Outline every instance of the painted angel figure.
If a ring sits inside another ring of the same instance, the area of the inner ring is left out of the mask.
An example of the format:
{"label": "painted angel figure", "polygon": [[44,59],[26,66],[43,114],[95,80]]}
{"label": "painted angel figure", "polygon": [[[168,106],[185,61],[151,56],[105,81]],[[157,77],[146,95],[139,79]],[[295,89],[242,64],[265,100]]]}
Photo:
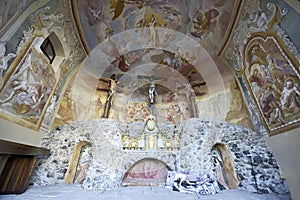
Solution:
{"label": "painted angel figure", "polygon": [[9,60],[10,60],[15,57],[16,57],[16,54],[12,53],[10,53],[5,56],[6,50],[5,43],[1,42],[0,43],[0,86],[2,86],[3,82],[3,72],[7,70],[8,66],[8,64]]}
{"label": "painted angel figure", "polygon": [[153,14],[150,19],[150,23],[149,21],[147,28],[148,26],[149,36],[148,38],[153,44],[154,45],[160,44],[159,43],[158,39],[160,38],[157,37],[156,26],[157,25],[156,20]]}

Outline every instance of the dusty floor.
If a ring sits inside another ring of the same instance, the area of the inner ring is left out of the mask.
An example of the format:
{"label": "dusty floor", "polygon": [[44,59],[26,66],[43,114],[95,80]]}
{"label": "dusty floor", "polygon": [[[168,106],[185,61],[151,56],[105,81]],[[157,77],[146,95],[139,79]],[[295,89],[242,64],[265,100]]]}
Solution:
{"label": "dusty floor", "polygon": [[288,195],[261,194],[257,194],[242,190],[234,190],[222,191],[214,195],[205,195],[185,193],[176,192],[162,187],[125,187],[114,190],[101,191],[89,190],[85,190],[80,187],[80,185],[69,185],[61,184],[63,185],[49,186],[35,186],[29,187],[25,193],[18,195],[1,195],[0,198],[2,200],[39,200],[43,199],[48,200],[80,200],[88,199],[107,200],[121,199],[124,200],[169,200],[194,200],[198,199],[205,200],[291,200],[290,196]]}

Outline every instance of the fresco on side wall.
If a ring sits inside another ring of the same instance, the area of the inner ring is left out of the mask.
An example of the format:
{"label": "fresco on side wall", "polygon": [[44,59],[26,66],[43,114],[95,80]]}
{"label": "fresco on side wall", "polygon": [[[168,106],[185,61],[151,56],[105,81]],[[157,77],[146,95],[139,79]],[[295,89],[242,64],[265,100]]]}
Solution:
{"label": "fresco on side wall", "polygon": [[256,103],[260,109],[263,118],[268,127],[271,131],[295,122],[299,121],[300,115],[300,90],[299,86],[300,82],[299,78],[299,74],[296,69],[290,58],[282,49],[275,37],[269,34],[267,38],[259,37],[261,36],[255,37],[245,46],[248,53],[245,57],[246,66],[244,70],[246,80],[252,90],[252,93]]}
{"label": "fresco on side wall", "polygon": [[[16,5],[16,9],[23,13],[25,8],[30,8],[31,12],[25,12],[23,18],[13,22],[14,28],[1,35],[0,54],[1,63],[0,68],[0,105],[1,117],[12,121],[32,129],[39,130],[41,126],[46,130],[50,129],[56,112],[58,102],[61,94],[64,90],[66,82],[70,73],[82,60],[85,56],[84,52],[79,43],[71,17],[68,5],[68,1],[47,1],[36,2],[32,0],[26,1],[21,0],[19,1],[10,1],[3,5],[8,7]],[[41,45],[47,37],[56,44],[54,47],[56,56],[54,61],[51,65],[48,58],[41,50]],[[1,17],[10,16],[9,11],[8,12]],[[2,23],[6,23],[7,19],[2,18]]]}
{"label": "fresco on side wall", "polygon": [[43,41],[43,38],[36,38],[33,42],[31,47],[27,51],[22,60],[17,66],[13,73],[10,77],[0,94],[0,108],[3,113],[7,113],[8,112],[12,114],[23,121],[30,123],[35,126],[39,121],[42,115],[44,108],[55,85],[56,81],[55,73],[49,62],[46,57],[41,51],[39,47]]}
{"label": "fresco on side wall", "polygon": [[[228,42],[226,51],[221,54],[223,58],[235,71],[246,94],[248,94],[248,105],[255,104],[255,107],[249,106],[250,113],[260,113],[260,118],[265,127],[271,135],[278,133],[279,130],[287,130],[299,125],[300,117],[299,111],[300,109],[300,77],[299,72],[300,56],[299,51],[297,46],[299,38],[291,37],[283,28],[292,20],[289,15],[295,16],[295,11],[288,5],[283,2],[277,3],[277,1],[257,1],[245,1],[243,5],[243,11],[239,16],[236,26],[232,32],[231,38]],[[294,28],[293,32],[299,32],[299,26]],[[300,14],[297,14],[298,19]],[[289,28],[289,33],[292,33]]]}

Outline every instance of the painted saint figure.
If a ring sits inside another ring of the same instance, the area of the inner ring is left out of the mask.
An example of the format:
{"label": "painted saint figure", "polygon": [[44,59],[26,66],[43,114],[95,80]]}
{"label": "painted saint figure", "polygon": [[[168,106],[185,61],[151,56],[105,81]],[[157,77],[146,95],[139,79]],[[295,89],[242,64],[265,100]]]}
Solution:
{"label": "painted saint figure", "polygon": [[298,108],[300,108],[300,92],[298,84],[294,82],[295,81],[291,78],[287,78],[285,85],[283,89],[282,94],[280,98],[281,105],[284,110],[288,113],[292,113]]}
{"label": "painted saint figure", "polygon": [[157,41],[158,39],[156,35],[157,34],[156,32],[156,27],[155,29],[156,23],[154,15],[152,15],[149,23],[148,23],[149,39],[151,43],[152,41],[153,45],[158,45],[156,44],[160,42]]}
{"label": "painted saint figure", "polygon": [[213,157],[213,163],[215,167],[215,171],[217,178],[217,182],[223,187],[227,190],[229,189],[229,187],[225,179],[223,172],[223,168],[222,164],[223,165],[222,161],[220,161],[218,157],[214,156]]}
{"label": "painted saint figure", "polygon": [[85,178],[86,178],[87,172],[89,168],[92,161],[92,150],[91,146],[87,146],[82,149],[81,155],[77,172],[77,175],[74,181],[74,183],[78,183],[82,184]]}

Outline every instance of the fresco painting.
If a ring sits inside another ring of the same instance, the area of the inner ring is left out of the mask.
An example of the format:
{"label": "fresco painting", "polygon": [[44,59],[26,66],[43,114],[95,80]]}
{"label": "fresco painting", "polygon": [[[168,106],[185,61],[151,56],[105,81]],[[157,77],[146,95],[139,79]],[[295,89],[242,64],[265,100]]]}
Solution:
{"label": "fresco painting", "polygon": [[93,158],[92,155],[92,149],[91,145],[87,144],[80,149],[80,153],[78,161],[76,168],[74,177],[73,178],[73,183],[77,183],[82,184],[87,175],[87,172],[89,168]]}
{"label": "fresco painting", "polygon": [[122,185],[125,186],[135,186],[139,185],[148,186],[155,186],[164,185],[168,172],[170,168],[163,162],[159,160],[151,158],[145,158],[141,160],[132,165],[125,174],[122,181]]}
{"label": "fresco painting", "polygon": [[[237,16],[237,20],[227,43],[224,52],[221,52],[221,57],[235,72],[242,88],[250,91],[251,102],[255,102],[263,120],[266,126],[271,132],[298,122],[299,96],[299,65],[300,56],[297,49],[299,43],[295,37],[290,38],[281,27],[286,27],[290,22],[289,14],[295,15],[293,8],[285,3],[271,0],[239,1],[229,0],[208,1],[196,0],[189,1],[173,0],[146,1],[132,0],[104,0],[100,1],[92,0],[81,1],[75,0],[71,2],[78,7],[78,18],[81,22],[81,27],[87,41],[84,41],[91,51],[97,44],[107,41],[110,45],[109,37],[134,28],[140,34],[145,34],[155,43],[160,43],[162,39],[155,34],[155,28],[168,28],[187,35],[199,43],[211,54],[216,53],[220,44],[224,43],[227,38],[226,34],[227,28],[231,28],[230,21],[236,5],[241,4],[242,12]],[[27,50],[23,60],[17,63],[10,59],[13,65],[1,68],[1,81],[5,82],[0,94],[1,99],[0,108],[6,114],[19,119],[34,126],[39,126],[39,121],[46,112],[46,108],[52,99],[54,105],[58,99],[50,93],[58,80],[53,69],[37,48],[33,47],[28,50],[26,45],[21,45],[21,40],[18,52]],[[123,55],[119,54],[112,59],[111,65],[106,68],[102,78],[110,78],[105,76],[113,73],[119,77],[125,74],[129,75],[131,85],[125,85],[127,81],[116,83],[124,90],[118,92],[127,94],[126,90],[133,91],[140,87],[141,83],[133,80],[141,80],[141,77],[150,72],[163,78],[173,77],[169,73],[177,70],[192,87],[193,91],[197,92],[196,88],[205,82],[196,68],[189,63],[189,59],[196,55],[181,55],[180,50],[172,52],[162,49],[145,49],[141,48]],[[159,100],[156,109],[158,121],[164,121],[176,124],[186,118],[196,116],[195,112],[181,106],[181,102],[188,102],[189,106],[191,99],[182,96],[192,96],[181,80],[168,79],[167,81],[176,83],[174,88],[158,87]],[[36,14],[36,19],[40,19],[42,24],[35,27],[44,27],[47,31],[54,30],[60,33],[65,29],[64,25],[57,21],[54,28],[42,23],[51,15]],[[103,116],[105,101],[96,97],[97,111],[97,117]],[[149,67],[147,72],[135,73],[138,67],[146,62],[158,64],[154,67]],[[136,117],[131,116],[129,121],[142,121],[146,115],[144,112],[143,117]],[[113,108],[116,112],[124,111],[117,105]],[[8,6],[17,5],[17,1],[10,1]],[[203,89],[196,94],[197,100],[203,93]],[[143,101],[147,102],[147,94],[142,93]],[[75,56],[63,63],[67,65],[77,56]],[[9,21],[2,18],[2,26]],[[8,70],[11,77],[3,77]],[[26,30],[19,29],[19,35],[23,31],[25,37]],[[54,15],[58,19],[62,19],[63,15]],[[121,50],[111,45],[114,50]],[[20,75],[23,70],[27,75]],[[63,41],[67,36],[63,34]],[[33,65],[27,68],[28,63]],[[8,47],[8,53],[12,52]],[[163,67],[169,67],[165,71]],[[37,77],[37,73],[43,75]],[[50,74],[49,78],[44,74]],[[246,99],[249,105],[250,100]],[[149,83],[144,81],[144,85]],[[132,100],[133,105],[136,100]]]}
{"label": "fresco painting", "polygon": [[[295,15],[295,11],[287,4],[283,2],[278,3],[274,1],[244,1],[244,12],[239,15],[239,20],[233,30],[227,45],[226,51],[222,53],[222,58],[235,72],[246,94],[246,101],[251,105],[253,101],[256,106],[248,106],[251,113],[260,113],[260,117],[267,130],[271,135],[277,133],[279,129],[288,129],[298,124],[300,120],[299,107],[300,94],[299,85],[300,81],[299,70],[300,55],[295,44],[299,44],[296,37],[290,38],[288,33],[281,29],[291,23],[289,15]],[[298,30],[298,27],[293,28]]]}
{"label": "fresco painting", "polygon": [[20,10],[19,11],[20,7],[19,0],[3,0],[1,3],[2,5],[0,9],[1,16],[0,25],[0,33],[2,29],[7,28],[7,27],[12,20],[15,19],[18,14],[19,14]]}
{"label": "fresco painting", "polygon": [[[182,106],[186,104],[182,103],[178,103],[175,102],[171,103],[157,104],[155,108],[155,113],[157,117],[157,121],[160,123],[175,124],[182,124],[187,118],[191,117],[192,113],[188,110],[188,106]],[[150,115],[149,103],[147,102],[130,102],[127,106],[126,111],[127,109],[127,122],[133,123],[134,122],[145,122],[146,118]]]}
{"label": "fresco painting", "polygon": [[130,29],[137,28],[142,29],[146,27],[162,27],[174,30],[179,31],[192,37],[197,40],[208,49],[212,51],[216,51],[225,34],[226,30],[231,18],[232,10],[236,1],[232,0],[207,1],[197,0],[188,1],[176,0],[143,1],[139,0],[109,0],[97,1],[93,0],[81,1],[77,0],[76,5],[79,9],[80,20],[87,39],[86,43],[90,50],[94,48],[97,44],[102,42],[110,36]]}
{"label": "fresco painting", "polygon": [[157,111],[158,119],[162,122],[168,124],[182,124],[186,119],[191,117],[192,113],[191,114],[191,110],[189,110],[187,104],[182,102],[174,102],[170,103],[167,103],[163,105],[158,105],[156,111]]}
{"label": "fresco painting", "polygon": [[30,124],[35,127],[37,126],[39,121],[44,113],[44,110],[56,82],[56,76],[54,71],[49,62],[44,54],[40,51],[39,46],[43,40],[42,38],[36,38],[30,47],[27,51],[23,58],[18,64],[2,90],[0,94],[1,99],[0,104],[0,109],[5,113],[9,111],[12,114],[17,118],[26,123]]}
{"label": "fresco painting", "polygon": [[148,102],[132,102],[128,104],[126,109],[127,111],[127,121],[132,123],[133,122],[145,122],[146,119],[149,114],[150,116],[150,112]]}
{"label": "fresco painting", "polygon": [[245,62],[247,66],[245,69],[245,75],[249,85],[252,89],[255,100],[262,113],[262,115],[270,130],[272,130],[298,120],[300,116],[299,110],[300,108],[300,90],[299,86],[300,82],[298,73],[290,58],[284,52],[276,39],[270,35],[266,39],[262,37],[255,37],[247,44],[246,49],[248,53],[245,57]]}

